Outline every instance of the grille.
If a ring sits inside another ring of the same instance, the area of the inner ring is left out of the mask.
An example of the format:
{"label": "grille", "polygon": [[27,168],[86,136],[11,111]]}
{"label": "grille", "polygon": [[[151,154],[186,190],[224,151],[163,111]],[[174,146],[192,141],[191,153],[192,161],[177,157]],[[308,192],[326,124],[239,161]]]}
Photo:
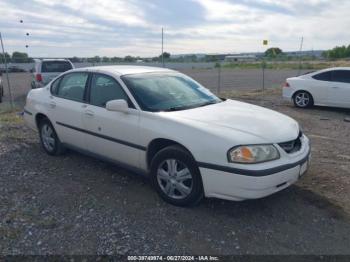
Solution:
{"label": "grille", "polygon": [[302,132],[300,132],[297,139],[295,139],[295,140],[282,143],[279,143],[279,145],[283,150],[289,154],[299,151],[301,148],[301,142]]}

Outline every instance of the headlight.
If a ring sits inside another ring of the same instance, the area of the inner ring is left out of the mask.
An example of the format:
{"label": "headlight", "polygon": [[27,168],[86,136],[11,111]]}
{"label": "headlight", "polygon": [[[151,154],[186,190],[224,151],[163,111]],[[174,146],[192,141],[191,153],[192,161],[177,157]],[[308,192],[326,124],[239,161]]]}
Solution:
{"label": "headlight", "polygon": [[270,161],[275,160],[280,158],[280,155],[277,149],[272,145],[249,145],[245,146],[240,146],[232,148],[228,153],[228,160],[229,162],[238,163],[248,164],[249,163],[258,163]]}

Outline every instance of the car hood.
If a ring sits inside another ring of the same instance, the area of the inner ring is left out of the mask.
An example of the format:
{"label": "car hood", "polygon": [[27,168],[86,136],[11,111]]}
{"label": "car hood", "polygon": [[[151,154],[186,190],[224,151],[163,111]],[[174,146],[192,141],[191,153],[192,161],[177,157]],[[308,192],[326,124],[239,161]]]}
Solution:
{"label": "car hood", "polygon": [[290,141],[296,139],[299,133],[299,126],[297,122],[291,118],[287,116],[272,110],[250,104],[232,100],[227,100],[220,103],[197,108],[188,110],[178,111],[170,113],[172,117],[177,118],[179,122],[181,119],[191,121],[194,126],[197,123],[203,123],[205,128],[210,129],[211,127],[215,128],[217,134],[218,129],[223,133],[228,133],[231,131],[240,132],[260,139],[261,143],[277,143]]}

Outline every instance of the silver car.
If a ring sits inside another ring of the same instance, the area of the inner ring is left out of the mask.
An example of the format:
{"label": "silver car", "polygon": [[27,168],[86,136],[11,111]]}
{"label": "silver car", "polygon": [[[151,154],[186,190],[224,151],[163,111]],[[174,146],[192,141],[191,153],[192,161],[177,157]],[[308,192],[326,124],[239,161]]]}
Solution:
{"label": "silver car", "polygon": [[52,79],[56,77],[62,73],[72,69],[74,68],[74,65],[67,59],[35,59],[35,64],[34,69],[32,69],[33,76],[31,85],[32,89],[39,88],[44,86],[49,83]]}

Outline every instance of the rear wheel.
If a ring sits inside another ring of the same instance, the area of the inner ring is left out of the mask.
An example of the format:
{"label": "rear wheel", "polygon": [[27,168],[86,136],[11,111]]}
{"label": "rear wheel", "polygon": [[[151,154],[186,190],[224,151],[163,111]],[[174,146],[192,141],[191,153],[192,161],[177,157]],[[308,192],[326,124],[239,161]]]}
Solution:
{"label": "rear wheel", "polygon": [[200,173],[197,164],[191,155],[184,149],[179,146],[169,146],[157,153],[151,163],[151,181],[158,193],[166,202],[179,206],[190,206],[199,202],[203,197],[203,188]]}
{"label": "rear wheel", "polygon": [[294,104],[296,107],[303,108],[307,108],[312,106],[314,102],[313,99],[312,95],[308,92],[304,91],[298,91],[293,97]]}
{"label": "rear wheel", "polygon": [[51,123],[47,118],[45,118],[40,121],[39,126],[39,132],[41,144],[44,150],[50,155],[59,155],[63,153],[64,152],[64,148],[58,137],[54,128]]}

